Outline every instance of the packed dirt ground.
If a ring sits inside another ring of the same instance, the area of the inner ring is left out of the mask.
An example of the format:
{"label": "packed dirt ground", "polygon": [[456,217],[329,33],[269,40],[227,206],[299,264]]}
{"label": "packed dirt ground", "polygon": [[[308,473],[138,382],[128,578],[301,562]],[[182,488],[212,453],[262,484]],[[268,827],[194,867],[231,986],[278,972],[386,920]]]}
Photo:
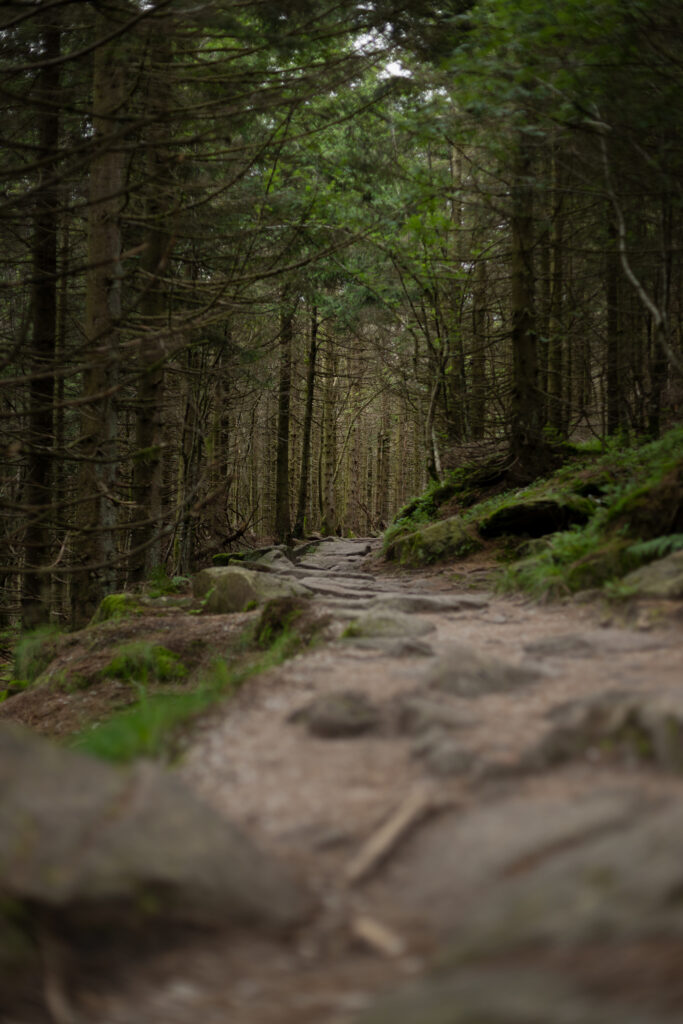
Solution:
{"label": "packed dirt ground", "polygon": [[[5,1019],[8,1024],[54,1019],[58,1024],[349,1024],[353,1021],[422,1024],[576,1024],[673,1023],[683,1018],[682,812],[683,720],[681,609],[677,602],[648,602],[626,607],[571,601],[539,605],[521,596],[497,596],[488,588],[491,567],[483,558],[424,572],[393,570],[373,559],[374,541],[328,541],[290,572],[313,591],[314,612],[327,622],[324,641],[257,677],[200,721],[174,769],[199,797],[304,880],[314,897],[314,910],[299,928],[281,937],[255,929],[182,932],[143,951],[97,945],[45,961],[48,1016],[37,1005]],[[192,619],[192,629],[219,630],[230,619],[210,614]]]}

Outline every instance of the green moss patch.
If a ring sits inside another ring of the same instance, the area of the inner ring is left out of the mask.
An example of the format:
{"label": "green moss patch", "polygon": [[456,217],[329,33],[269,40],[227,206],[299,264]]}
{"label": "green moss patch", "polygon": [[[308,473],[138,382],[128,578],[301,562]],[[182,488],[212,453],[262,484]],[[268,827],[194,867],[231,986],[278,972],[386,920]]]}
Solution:
{"label": "green moss patch", "polygon": [[118,620],[133,615],[142,615],[144,610],[139,600],[135,595],[128,593],[109,594],[103,599],[90,623],[91,626],[98,625],[105,621]]}
{"label": "green moss patch", "polygon": [[483,546],[472,531],[463,524],[460,516],[429,524],[412,532],[397,536],[385,547],[385,556],[390,560],[399,561],[402,565],[415,567],[434,563],[448,559],[463,557],[479,549]]}
{"label": "green moss patch", "polygon": [[142,640],[124,645],[104,668],[100,674],[105,678],[113,678],[145,684],[149,681],[162,682],[179,681],[187,676],[187,670],[178,656],[164,646],[148,644]]}

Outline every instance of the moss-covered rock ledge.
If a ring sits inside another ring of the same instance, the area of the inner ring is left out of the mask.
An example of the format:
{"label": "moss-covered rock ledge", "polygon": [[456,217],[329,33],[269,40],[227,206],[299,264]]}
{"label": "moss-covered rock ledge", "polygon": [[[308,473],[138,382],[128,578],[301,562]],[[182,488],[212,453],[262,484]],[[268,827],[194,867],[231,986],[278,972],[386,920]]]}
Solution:
{"label": "moss-covered rock ledge", "polygon": [[[683,549],[683,427],[677,426],[656,441],[625,448],[614,445],[573,455],[556,473],[521,490],[504,492],[497,479],[494,488],[474,499],[465,470],[456,471],[463,488],[452,493],[447,507],[436,504],[433,496],[441,491],[432,484],[423,495],[405,507],[385,535],[384,556],[409,568],[464,558],[489,543],[497,547],[507,564],[502,586],[526,590],[538,596],[560,596],[587,589],[613,587],[614,597],[624,578],[624,594],[633,587],[626,575],[644,565]],[[456,506],[460,514],[434,522],[434,517]],[[668,581],[666,593],[677,592],[678,584]]]}
{"label": "moss-covered rock ledge", "polygon": [[466,556],[482,548],[483,544],[477,537],[474,528],[465,526],[460,516],[455,516],[444,520],[426,525],[415,531],[396,536],[385,549],[385,557],[390,560],[399,561],[402,565],[413,567]]}

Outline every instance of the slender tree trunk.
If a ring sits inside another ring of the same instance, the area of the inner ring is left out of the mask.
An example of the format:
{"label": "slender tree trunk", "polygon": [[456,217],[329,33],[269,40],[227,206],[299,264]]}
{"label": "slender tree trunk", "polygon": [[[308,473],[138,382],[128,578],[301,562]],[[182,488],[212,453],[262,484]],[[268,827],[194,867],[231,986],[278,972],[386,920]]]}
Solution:
{"label": "slender tree trunk", "polygon": [[[118,119],[124,104],[126,63],[119,40],[114,40],[97,46],[94,56],[93,91],[93,156],[90,166],[88,221],[88,267],[86,283],[85,332],[89,347],[89,364],[84,374],[83,392],[84,402],[81,422],[79,451],[82,462],[79,478],[80,517],[79,558],[81,569],[75,576],[72,591],[72,612],[75,623],[80,624],[91,616],[102,597],[116,587],[116,507],[114,496],[117,454],[117,397],[119,362],[118,324],[121,308],[121,238],[120,219],[125,185],[123,144],[116,136],[121,126]],[[96,20],[96,38],[103,39],[111,33],[112,22],[100,14]]]}
{"label": "slender tree trunk", "polygon": [[474,282],[472,302],[472,320],[473,332],[470,401],[470,420],[472,437],[479,440],[484,436],[486,407],[486,360],[487,314],[486,310],[487,272],[486,261],[481,257],[477,262],[474,274]]}
{"label": "slender tree trunk", "polygon": [[511,475],[520,480],[532,479],[544,469],[546,464],[542,430],[542,396],[537,385],[537,342],[536,333],[533,258],[534,234],[534,213],[531,152],[529,140],[521,134],[517,142],[512,193],[511,235],[512,239],[511,294],[513,373],[510,412],[510,450],[513,461]]}
{"label": "slender tree trunk", "polygon": [[338,513],[336,501],[335,476],[337,451],[336,424],[336,376],[337,372],[336,353],[331,335],[326,343],[325,380],[323,406],[323,440],[321,476],[321,529],[324,535],[334,535],[338,528]]}
{"label": "slender tree trunk", "polygon": [[59,140],[59,123],[56,99],[59,93],[61,37],[57,14],[47,15],[43,34],[45,63],[38,73],[38,83],[33,98],[43,104],[39,117],[38,132],[39,157],[43,162],[42,177],[37,196],[34,222],[31,365],[28,452],[25,487],[25,501],[28,520],[24,538],[25,562],[21,603],[23,627],[30,629],[50,619],[50,575],[44,570],[49,560],[51,541],[51,508],[55,505],[52,493],[54,376],[57,315],[57,243],[59,191],[53,159],[57,152]]}
{"label": "slender tree trunk", "polygon": [[195,570],[195,550],[197,539],[197,518],[192,508],[196,501],[200,475],[203,444],[197,394],[199,370],[199,361],[196,349],[189,348],[186,354],[187,372],[186,385],[183,404],[184,408],[179,469],[178,502],[184,513],[180,523],[175,562],[177,570],[181,575]]}
{"label": "slender tree trunk", "polygon": [[620,380],[621,343],[619,309],[619,257],[617,247],[617,226],[610,220],[608,231],[609,247],[607,252],[605,285],[606,289],[607,319],[606,360],[606,431],[609,436],[616,433],[622,428],[622,400]]}
{"label": "slender tree trunk", "polygon": [[171,58],[171,48],[164,35],[153,38],[148,73],[147,110],[152,123],[148,131],[146,154],[147,171],[146,194],[147,237],[141,261],[143,294],[140,302],[141,334],[138,361],[140,366],[135,407],[136,424],[131,493],[135,506],[131,528],[131,549],[129,559],[129,580],[139,582],[162,561],[160,531],[162,516],[162,456],[164,365],[167,338],[164,319],[165,303],[163,277],[168,264],[170,240],[168,220],[173,200],[173,188],[169,170],[170,160],[164,145],[168,131],[168,86],[163,73]]}
{"label": "slender tree trunk", "polygon": [[292,536],[289,487],[290,469],[289,447],[290,437],[290,415],[292,372],[292,350],[294,309],[292,305],[291,289],[284,285],[280,298],[279,373],[276,455],[275,506],[275,538],[278,543],[289,543]]}
{"label": "slender tree trunk", "polygon": [[311,460],[311,435],[313,416],[318,346],[317,338],[318,332],[318,325],[317,308],[312,306],[310,322],[310,336],[307,366],[305,410],[304,416],[300,473],[298,493],[296,518],[293,531],[294,537],[300,537],[304,535],[306,508],[308,497],[308,484]]}
{"label": "slender tree trunk", "polygon": [[552,155],[553,208],[550,229],[550,295],[548,325],[548,408],[547,421],[557,439],[564,433],[565,423],[563,395],[566,382],[563,378],[563,351],[568,344],[563,335],[564,248],[564,218],[563,207],[564,201],[562,176],[556,153]]}

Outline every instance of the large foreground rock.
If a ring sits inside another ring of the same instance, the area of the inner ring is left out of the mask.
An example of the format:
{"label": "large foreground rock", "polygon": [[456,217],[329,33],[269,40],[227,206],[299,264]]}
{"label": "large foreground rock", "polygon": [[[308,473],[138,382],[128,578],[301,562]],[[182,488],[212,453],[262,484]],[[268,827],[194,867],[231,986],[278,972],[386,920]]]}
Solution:
{"label": "large foreground rock", "polygon": [[310,596],[311,591],[295,580],[279,575],[251,570],[237,566],[229,566],[204,569],[195,576],[192,584],[194,597],[204,601],[204,610],[210,614],[220,614],[244,611],[246,608],[260,605],[271,599],[283,597],[301,597]]}
{"label": "large foreground rock", "polygon": [[558,971],[508,968],[459,971],[454,977],[440,976],[415,984],[382,1002],[356,1020],[356,1024],[665,1024],[674,1024],[676,1016],[662,1017],[657,1013],[630,1006],[627,1000],[621,999],[613,1003],[571,982]]}
{"label": "large foreground rock", "polygon": [[634,790],[609,788],[577,799],[541,797],[515,798],[438,821],[423,829],[393,869],[392,886],[399,895],[396,915],[428,922],[443,936],[438,972],[360,1016],[362,1024],[646,1024],[679,1022],[683,995],[680,964],[683,953],[683,857],[683,807],[676,798],[646,800]]}
{"label": "large foreground rock", "polygon": [[0,795],[0,964],[13,952],[2,944],[7,910],[20,908],[30,927],[34,915],[49,912],[51,920],[73,928],[96,927],[104,933],[115,928],[164,922],[223,927],[253,925],[275,930],[291,928],[313,910],[308,892],[280,864],[254,846],[240,831],[200,802],[178,779],[150,764],[125,771],[66,750],[10,725],[0,725],[0,777],[4,780]]}

